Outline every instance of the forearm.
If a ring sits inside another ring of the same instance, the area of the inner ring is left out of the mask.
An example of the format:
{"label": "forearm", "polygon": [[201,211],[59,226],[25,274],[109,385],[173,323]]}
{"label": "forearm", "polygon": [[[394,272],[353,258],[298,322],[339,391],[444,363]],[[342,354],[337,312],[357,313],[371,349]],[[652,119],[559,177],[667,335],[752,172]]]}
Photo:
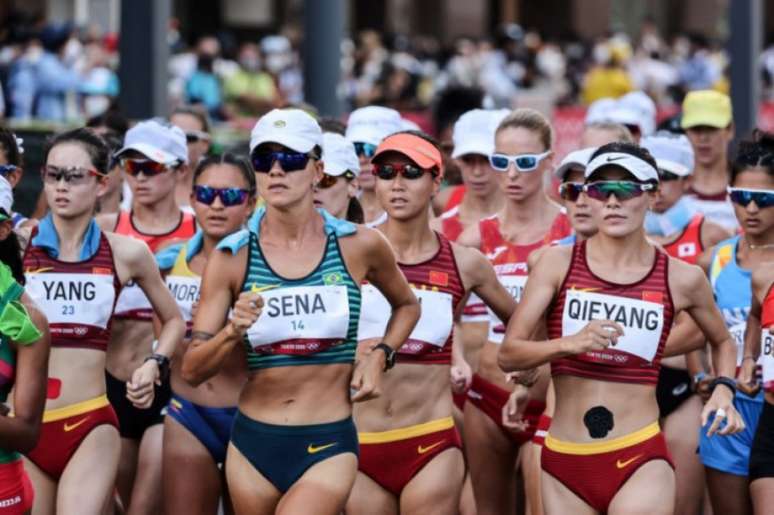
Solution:
{"label": "forearm", "polygon": [[685,316],[685,318],[681,318],[675,326],[671,330],[664,349],[664,357],[670,357],[689,353],[702,348],[705,344],[706,339],[701,330],[689,316]]}
{"label": "forearm", "polygon": [[36,424],[26,420],[16,417],[0,416],[0,442],[2,442],[2,449],[6,451],[14,451],[24,453],[31,451],[36,446],[39,435],[40,423]]}
{"label": "forearm", "polygon": [[384,335],[383,342],[393,349],[398,350],[407,340],[420,317],[420,307],[418,303],[412,303],[394,307]]}
{"label": "forearm", "polygon": [[704,364],[702,357],[702,350],[695,350],[685,355],[686,367],[687,371],[691,377],[695,377],[698,373],[706,372]]}
{"label": "forearm", "polygon": [[511,372],[531,369],[568,355],[563,349],[563,339],[545,340],[536,341],[530,340],[509,340],[506,338],[498,353],[498,365],[506,372]]}
{"label": "forearm", "polygon": [[242,337],[234,330],[230,323],[213,336],[195,330],[192,336],[193,339],[184,355],[181,368],[181,374],[184,380],[193,386],[197,386],[208,379],[216,375],[235,347],[242,341]]}
{"label": "forearm", "polygon": [[734,377],[736,369],[736,346],[732,339],[729,338],[715,345],[712,345],[712,364],[716,376]]}
{"label": "forearm", "polygon": [[181,317],[177,316],[165,321],[161,327],[157,340],[158,344],[155,353],[163,355],[170,358],[174,355],[176,347],[185,335],[186,327],[185,323]]}

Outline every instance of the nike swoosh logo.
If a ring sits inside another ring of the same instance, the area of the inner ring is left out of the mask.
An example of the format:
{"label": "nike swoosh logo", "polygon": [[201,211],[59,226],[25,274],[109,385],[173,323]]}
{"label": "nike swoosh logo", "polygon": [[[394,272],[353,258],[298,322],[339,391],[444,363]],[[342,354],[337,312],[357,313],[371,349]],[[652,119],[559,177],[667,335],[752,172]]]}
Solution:
{"label": "nike swoosh logo", "polygon": [[622,462],[619,458],[616,462],[616,466],[618,469],[622,469],[633,463],[635,461],[643,456],[644,455],[640,454],[630,459],[623,461]]}
{"label": "nike swoosh logo", "polygon": [[418,454],[424,454],[439,446],[443,443],[443,441],[439,441],[427,447],[423,447],[422,445],[419,445],[417,449]]}
{"label": "nike swoosh logo", "polygon": [[280,286],[279,284],[262,286],[263,287],[258,287],[254,282],[251,287],[251,292],[254,293],[261,293],[269,290],[274,289]]}
{"label": "nike swoosh logo", "polygon": [[64,424],[64,432],[68,432],[72,431],[80,426],[86,422],[89,418],[88,416],[79,421],[72,424],[68,424],[66,421]]}
{"label": "nike swoosh logo", "polygon": [[310,454],[315,454],[320,452],[331,447],[335,446],[339,442],[336,442],[332,443],[320,446],[314,446],[313,444],[309,444],[307,448],[307,452]]}
{"label": "nike swoosh logo", "polygon": [[623,156],[619,156],[615,157],[611,156],[608,156],[606,162],[612,162],[620,160],[626,158]]}

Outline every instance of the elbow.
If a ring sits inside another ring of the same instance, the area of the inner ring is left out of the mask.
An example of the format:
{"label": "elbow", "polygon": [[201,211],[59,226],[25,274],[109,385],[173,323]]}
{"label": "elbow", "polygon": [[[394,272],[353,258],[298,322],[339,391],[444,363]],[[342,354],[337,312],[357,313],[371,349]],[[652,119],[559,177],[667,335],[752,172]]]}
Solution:
{"label": "elbow", "polygon": [[520,353],[518,344],[512,341],[508,341],[507,336],[498,350],[497,361],[499,367],[506,372],[512,372],[526,370],[533,368],[535,365],[526,361],[524,356]]}
{"label": "elbow", "polygon": [[206,376],[196,366],[191,364],[190,360],[183,359],[181,366],[181,376],[184,381],[193,387],[197,387],[206,380]]}
{"label": "elbow", "polygon": [[18,440],[14,450],[22,454],[26,454],[32,451],[37,446],[40,435],[40,423],[31,423],[23,432]]}

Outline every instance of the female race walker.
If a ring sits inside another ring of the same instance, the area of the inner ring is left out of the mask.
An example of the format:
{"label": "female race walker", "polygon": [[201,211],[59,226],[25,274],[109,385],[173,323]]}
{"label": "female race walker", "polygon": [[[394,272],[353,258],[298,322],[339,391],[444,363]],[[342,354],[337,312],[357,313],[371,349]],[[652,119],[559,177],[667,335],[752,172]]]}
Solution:
{"label": "female race walker", "polygon": [[[708,336],[713,348],[713,362],[720,375],[702,414],[703,421],[716,414],[708,433],[730,434],[745,427],[733,405],[733,342],[712,299],[710,287],[699,269],[669,257],[646,240],[643,225],[645,214],[658,183],[657,165],[648,152],[633,144],[611,143],[595,151],[586,170],[585,193],[590,199],[599,230],[594,236],[571,247],[548,248],[532,271],[519,307],[510,324],[498,361],[505,370],[525,370],[551,362],[557,407],[541,455],[543,504],[547,513],[673,513],[675,481],[668,450],[659,428],[655,389],[661,357],[675,313],[686,310]],[[546,323],[550,340],[532,340],[532,333]]]}
{"label": "female race walker", "polygon": [[[164,422],[163,475],[165,514],[216,514],[223,491],[224,479],[221,469],[223,465],[239,394],[247,378],[242,347],[236,347],[224,364],[220,372],[195,389],[182,379],[179,359],[184,355],[185,345],[181,345],[171,367],[172,395]],[[193,185],[190,204],[195,212],[200,231],[186,243],[171,246],[159,253],[157,262],[190,330],[199,293],[201,277],[208,259],[218,242],[224,237],[241,229],[252,212],[255,201],[255,176],[248,161],[230,154],[204,158],[193,172]]]}
{"label": "female race walker", "polygon": [[[24,279],[18,241],[12,227],[12,188],[9,182],[0,176],[0,274],[0,441],[4,442],[0,450],[0,515],[20,515],[28,513],[32,509],[34,493],[31,483],[24,468],[21,453],[29,451],[35,446],[39,436],[45,398],[47,372],[49,352],[49,337],[46,319],[23,292]],[[10,418],[7,402],[11,393],[15,415]]]}
{"label": "female race walker", "polygon": [[322,208],[337,218],[355,223],[364,223],[363,209],[357,198],[358,190],[358,183],[357,179],[360,172],[360,163],[353,144],[340,134],[325,132],[322,143],[324,168],[322,178],[316,183],[314,199],[315,207]]}
{"label": "female race walker", "polygon": [[[770,510],[774,499],[774,312],[774,262],[770,261],[757,267],[752,274],[752,289],[753,293],[751,309],[747,322],[743,362],[738,379],[739,388],[754,393],[761,386],[756,377],[756,361],[761,357],[763,373],[764,405],[760,416],[751,451],[749,476],[750,480],[750,493],[755,514],[763,514]],[[754,192],[758,197],[757,203],[774,203],[774,188],[766,191]]]}
{"label": "female race walker", "polygon": [[119,457],[118,420],[106,397],[105,366],[114,305],[121,287],[130,280],[136,282],[148,297],[162,324],[156,354],[146,356],[129,377],[126,394],[129,401],[138,408],[147,408],[153,401],[154,384],[160,379],[159,363],[167,360],[183,335],[184,325],[174,301],[157,271],[154,259],[146,246],[130,238],[101,231],[93,217],[98,194],[104,189],[108,162],[108,150],[102,139],[87,129],[78,129],[55,136],[47,150],[42,175],[44,193],[51,210],[34,231],[24,257],[27,292],[47,317],[50,325],[52,350],[49,362],[47,396],[41,436],[37,447],[27,454],[30,463],[28,467],[37,495],[34,513],[78,514],[99,512],[104,509],[113,492]]}
{"label": "female race walker", "polygon": [[[320,156],[321,131],[316,121],[301,110],[273,110],[258,121],[251,136],[251,156],[261,197],[266,200],[266,208],[259,210],[251,229],[226,237],[210,257],[202,281],[202,292],[190,345],[183,362],[182,378],[196,385],[216,374],[236,346],[245,345],[250,376],[241,394],[226,458],[226,472],[229,491],[236,513],[300,513],[313,507],[316,513],[340,514],[356,477],[358,445],[356,431],[351,418],[352,403],[380,394],[382,370],[394,363],[395,350],[407,339],[419,316],[419,304],[401,274],[389,245],[377,232],[337,219],[314,208],[313,188],[322,171]],[[365,280],[379,288],[394,310],[383,341],[364,352],[355,363],[356,337],[360,308],[360,283]]]}
{"label": "female race walker", "polygon": [[[774,207],[767,193],[774,189],[774,137],[765,133],[757,133],[752,141],[745,141],[740,144],[737,156],[732,164],[728,195],[743,234],[724,240],[704,254],[698,262],[709,274],[716,302],[737,345],[737,367],[742,367],[745,356],[743,349],[745,331],[752,298],[751,281],[752,270],[769,265],[774,259]],[[710,499],[715,513],[752,513],[749,483],[753,443],[764,404],[764,395],[761,389],[741,388],[734,402],[746,425],[745,431],[725,439],[709,439],[700,434],[699,453],[705,468]]]}
{"label": "female race walker", "polygon": [[[460,438],[452,418],[453,406],[449,383],[452,362],[461,369],[462,349],[452,347],[452,329],[464,306],[463,300],[472,290],[506,322],[515,308],[514,300],[499,283],[492,267],[479,251],[454,244],[429,227],[431,199],[437,192],[443,177],[441,150],[427,136],[418,132],[401,132],[383,139],[372,160],[376,181],[377,198],[388,214],[387,221],[377,228],[387,237],[398,259],[399,266],[422,305],[422,315],[416,327],[398,353],[396,368],[384,378],[384,394],[378,399],[356,406],[354,413],[360,440],[360,471],[347,505],[347,514],[385,513],[457,513],[465,471]],[[371,285],[364,285],[358,337],[360,347],[367,349],[382,337],[390,317],[388,301]],[[471,380],[468,366],[467,377],[459,377],[463,387]]]}

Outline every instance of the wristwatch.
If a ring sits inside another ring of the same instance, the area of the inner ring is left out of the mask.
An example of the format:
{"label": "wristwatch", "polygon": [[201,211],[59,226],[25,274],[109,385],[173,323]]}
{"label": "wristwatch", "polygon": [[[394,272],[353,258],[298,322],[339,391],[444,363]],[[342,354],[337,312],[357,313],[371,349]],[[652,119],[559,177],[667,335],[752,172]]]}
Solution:
{"label": "wristwatch", "polygon": [[151,360],[153,360],[157,362],[159,368],[160,378],[162,382],[166,381],[168,379],[170,371],[170,358],[161,354],[155,353],[145,358],[144,362]]}
{"label": "wristwatch", "polygon": [[379,349],[384,352],[386,357],[384,371],[386,371],[394,367],[396,361],[397,353],[395,350],[385,343],[382,342],[378,344],[371,347],[372,351]]}

